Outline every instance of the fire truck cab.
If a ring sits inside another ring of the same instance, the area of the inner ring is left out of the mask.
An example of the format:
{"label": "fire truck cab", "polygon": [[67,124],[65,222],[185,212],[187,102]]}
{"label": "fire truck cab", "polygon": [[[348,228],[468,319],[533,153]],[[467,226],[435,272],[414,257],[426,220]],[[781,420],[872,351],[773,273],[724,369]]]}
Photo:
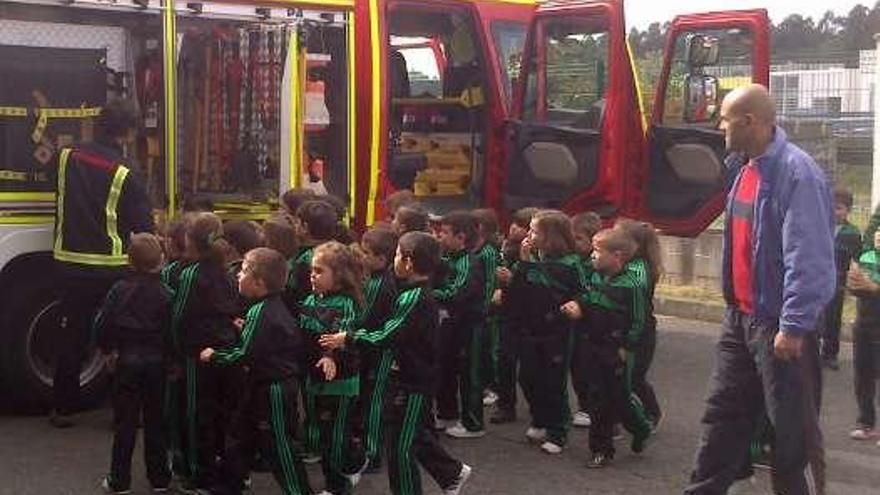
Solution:
{"label": "fire truck cab", "polygon": [[[125,99],[138,107],[142,122],[138,143],[127,152],[135,172],[146,182],[160,224],[188,209],[210,208],[226,219],[266,219],[276,207],[278,194],[292,187],[305,187],[343,199],[353,226],[360,229],[386,217],[382,199],[406,188],[436,214],[456,208],[492,207],[502,214],[524,206],[554,207],[570,212],[594,210],[606,217],[625,216],[648,220],[672,235],[696,235],[721,212],[726,183],[723,135],[716,128],[721,98],[737,85],[769,82],[769,22],[765,11],[738,11],[684,16],[673,19],[651,110],[647,112],[634,59],[628,45],[622,0],[543,2],[532,0],[319,0],[182,2],[165,0],[0,0],[0,171],[0,381],[17,404],[33,408],[45,407],[51,392],[54,336],[58,330],[57,296],[52,257],[56,152],[62,147],[93,138],[93,121],[108,100]],[[105,382],[99,358],[85,356],[81,380],[87,401],[99,396]]]}

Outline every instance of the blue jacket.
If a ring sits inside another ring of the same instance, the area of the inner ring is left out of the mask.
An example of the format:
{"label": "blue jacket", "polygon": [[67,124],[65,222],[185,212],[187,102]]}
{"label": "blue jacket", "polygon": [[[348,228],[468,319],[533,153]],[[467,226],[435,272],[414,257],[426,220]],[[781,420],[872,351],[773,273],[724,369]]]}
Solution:
{"label": "blue jacket", "polygon": [[[755,317],[764,324],[774,326],[787,333],[800,334],[817,330],[821,313],[834,294],[836,285],[836,272],[834,250],[834,228],[831,191],[824,173],[804,151],[788,141],[786,133],[777,126],[773,141],[762,156],[754,158],[761,176],[755,203],[752,229],[753,247],[753,284]],[[731,227],[733,199],[742,174],[742,168],[737,174],[728,198],[723,254],[723,289],[728,305],[734,306],[731,258]]]}

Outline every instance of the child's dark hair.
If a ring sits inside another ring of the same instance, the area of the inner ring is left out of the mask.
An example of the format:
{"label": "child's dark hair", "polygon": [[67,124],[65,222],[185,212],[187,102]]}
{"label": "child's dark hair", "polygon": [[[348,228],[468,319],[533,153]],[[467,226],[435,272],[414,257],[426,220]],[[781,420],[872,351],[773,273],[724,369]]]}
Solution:
{"label": "child's dark hair", "polygon": [[449,226],[453,235],[463,234],[465,241],[465,249],[469,250],[473,249],[477,240],[478,228],[477,218],[470,212],[462,210],[455,210],[443,216],[440,222],[441,226]]}
{"label": "child's dark hair", "polygon": [[591,238],[602,229],[602,221],[600,216],[594,212],[589,211],[580,213],[572,217],[572,225],[573,231],[577,234],[583,234],[588,237]]}
{"label": "child's dark hair", "polygon": [[305,188],[292,188],[281,195],[281,203],[284,208],[289,214],[294,215],[296,214],[300,206],[306,202],[315,199],[316,195],[311,189]]}
{"label": "child's dark hair", "polygon": [[423,232],[428,230],[429,216],[418,204],[413,203],[399,207],[395,213],[395,220],[401,228],[403,233],[418,231]]}
{"label": "child's dark hair", "polygon": [[270,294],[278,293],[282,291],[286,284],[288,276],[288,268],[287,261],[282,253],[270,248],[264,247],[259,247],[247,252],[244,257],[250,271],[254,277],[262,281]]}
{"label": "child's dark hair", "polygon": [[228,221],[223,225],[224,237],[231,246],[237,251],[238,255],[243,257],[244,254],[260,246],[260,236],[256,226],[250,221],[244,220]]}
{"label": "child's dark hair", "polygon": [[133,104],[126,101],[117,99],[109,102],[104,106],[100,114],[95,121],[95,140],[100,143],[107,144],[112,144],[114,140],[124,136],[132,130],[137,130],[139,126],[138,114]]}
{"label": "child's dark hair", "polygon": [[266,247],[270,248],[281,253],[287,259],[292,258],[297,252],[299,247],[296,232],[291,224],[281,217],[273,217],[263,223],[263,229]]}
{"label": "child's dark hair", "polygon": [[329,241],[318,246],[315,250],[313,256],[313,264],[318,260],[326,260],[333,270],[336,277],[335,281],[340,292],[351,297],[356,303],[358,307],[362,307],[364,303],[362,288],[364,281],[364,275],[362,259],[355,249],[335,241]]}
{"label": "child's dark hair", "polygon": [[388,264],[393,262],[398,242],[398,236],[393,230],[382,228],[373,228],[364,233],[360,241],[375,254],[380,256],[384,256]]}
{"label": "child's dark hair", "polygon": [[174,221],[165,228],[164,236],[168,241],[166,256],[169,260],[174,261],[183,256],[186,249],[186,235],[188,222],[191,221],[191,214],[183,214],[180,219]]}
{"label": "child's dark hair", "polygon": [[328,241],[334,239],[338,231],[338,227],[339,219],[335,208],[327,202],[322,200],[310,200],[302,204],[297,210],[296,215],[303,224],[310,239],[314,241]]}
{"label": "child's dark hair", "polygon": [[385,198],[383,205],[387,215],[396,215],[399,208],[416,203],[416,199],[414,193],[408,189],[405,189],[396,191]]}
{"label": "child's dark hair", "polygon": [[409,258],[412,262],[414,272],[419,275],[432,277],[440,263],[441,250],[438,242],[434,237],[427,233],[423,232],[410,232],[405,234],[400,238],[399,245],[399,251],[404,258]]}
{"label": "child's dark hair", "polygon": [[129,264],[136,272],[145,273],[157,273],[161,270],[164,261],[164,257],[161,243],[157,236],[150,233],[137,233],[131,235],[128,250],[128,258]]}
{"label": "child's dark hair", "polygon": [[493,209],[475,209],[472,213],[477,222],[479,235],[483,238],[484,242],[497,246],[498,242],[499,224],[497,215]]}
{"label": "child's dark hair", "polygon": [[636,244],[636,250],[635,257],[642,258],[648,266],[649,274],[652,284],[656,285],[659,281],[663,273],[662,252],[658,235],[654,228],[650,223],[627,219],[620,219],[615,224],[615,228],[625,231],[632,239]]}
{"label": "child's dark hair", "polygon": [[625,263],[636,256],[638,247],[637,242],[633,238],[626,230],[619,228],[612,228],[610,229],[604,229],[598,232],[594,237],[594,244],[608,251],[612,252],[623,253]]}
{"label": "child's dark hair", "polygon": [[534,214],[533,221],[535,227],[543,236],[545,244],[541,250],[543,256],[560,257],[570,254],[575,251],[575,244],[571,220],[569,217],[560,211],[554,210],[543,210]]}
{"label": "child's dark hair", "polygon": [[224,233],[221,219],[216,214],[205,212],[193,214],[192,219],[189,223],[187,230],[187,236],[193,244],[198,256],[198,261],[204,261],[221,265],[225,262],[225,254],[230,247],[228,243],[224,238]]}
{"label": "child's dark hair", "polygon": [[849,190],[845,188],[836,188],[834,191],[834,200],[835,204],[840,204],[845,206],[848,210],[852,209],[854,202],[854,198],[853,193]]}
{"label": "child's dark hair", "polygon": [[529,229],[530,224],[533,217],[540,211],[538,208],[531,207],[527,207],[516,210],[512,215],[511,221],[519,227],[523,229]]}

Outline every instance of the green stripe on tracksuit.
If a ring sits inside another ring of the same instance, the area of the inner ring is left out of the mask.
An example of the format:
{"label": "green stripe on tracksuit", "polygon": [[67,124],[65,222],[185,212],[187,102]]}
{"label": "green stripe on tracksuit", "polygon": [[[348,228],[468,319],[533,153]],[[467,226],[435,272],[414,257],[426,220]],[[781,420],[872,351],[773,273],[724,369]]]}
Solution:
{"label": "green stripe on tracksuit", "polygon": [[381,355],[378,365],[375,382],[370,399],[365,421],[366,425],[366,451],[367,459],[372,461],[379,453],[380,442],[382,426],[382,411],[384,404],[384,398],[387,387],[388,377],[393,360],[393,353],[389,350],[384,350]]}
{"label": "green stripe on tracksuit", "polygon": [[288,413],[285,409],[284,391],[280,383],[270,384],[269,393],[271,427],[275,458],[278,465],[276,477],[285,495],[306,495],[312,492],[297,471],[295,454],[290,442],[286,420]]}
{"label": "green stripe on tracksuit", "polygon": [[[399,479],[399,493],[403,495],[415,494],[418,475],[418,469],[413,458],[413,441],[421,418],[424,396],[417,394],[411,394],[408,398],[400,434],[397,446],[397,455]],[[420,493],[420,482],[418,489]]]}

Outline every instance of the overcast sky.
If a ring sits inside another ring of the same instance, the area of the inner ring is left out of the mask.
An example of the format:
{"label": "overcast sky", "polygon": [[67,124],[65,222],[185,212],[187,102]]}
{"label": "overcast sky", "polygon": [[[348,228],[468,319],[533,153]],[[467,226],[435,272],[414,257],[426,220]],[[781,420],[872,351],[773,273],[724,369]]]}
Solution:
{"label": "overcast sky", "polygon": [[861,4],[871,7],[875,0],[838,0],[834,2],[809,0],[668,0],[624,0],[628,28],[634,26],[643,29],[653,22],[665,22],[671,20],[675,15],[689,13],[737,9],[763,8],[767,9],[773,21],[778,22],[793,13],[798,13],[804,16],[810,16],[817,20],[829,9],[834,10],[837,15],[846,15],[854,5]]}

